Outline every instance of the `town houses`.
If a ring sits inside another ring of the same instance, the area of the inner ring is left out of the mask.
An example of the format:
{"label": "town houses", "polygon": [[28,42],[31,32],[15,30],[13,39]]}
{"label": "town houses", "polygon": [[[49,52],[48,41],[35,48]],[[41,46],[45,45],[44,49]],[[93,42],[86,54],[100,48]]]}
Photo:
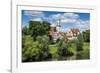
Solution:
{"label": "town houses", "polygon": [[80,33],[79,29],[77,28],[72,28],[65,32],[63,32],[59,31],[58,27],[59,28],[58,26],[54,26],[53,28],[52,26],[49,32],[49,36],[51,36],[55,42],[57,39],[61,39],[62,38],[70,40],[77,39],[77,37]]}
{"label": "town houses", "polygon": [[61,25],[61,19],[58,19],[55,24],[50,25],[50,27],[51,27],[49,32],[49,36],[53,38],[54,41],[58,40],[56,39],[60,39],[64,38],[66,40],[70,40],[77,39],[77,37],[80,33],[79,29],[77,28],[71,28],[68,30],[64,32],[60,31]]}

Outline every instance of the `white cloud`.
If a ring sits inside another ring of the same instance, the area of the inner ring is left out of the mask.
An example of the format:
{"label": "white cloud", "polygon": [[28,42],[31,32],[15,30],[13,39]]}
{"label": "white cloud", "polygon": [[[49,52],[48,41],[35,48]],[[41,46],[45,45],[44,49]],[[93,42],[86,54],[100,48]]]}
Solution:
{"label": "white cloud", "polygon": [[61,22],[62,24],[73,23],[74,23],[78,20],[74,19],[70,19],[66,18],[67,19],[62,19]]}
{"label": "white cloud", "polygon": [[61,18],[62,18],[61,22],[63,23],[67,23],[65,24],[70,23],[76,23],[79,17],[79,15],[74,13],[64,13]]}
{"label": "white cloud", "polygon": [[51,18],[56,19],[57,19],[61,17],[61,14],[54,14],[56,15],[52,15]]}
{"label": "white cloud", "polygon": [[65,13],[61,14],[55,14],[48,17],[48,20],[52,23],[53,20],[53,23],[57,23],[57,20],[60,19],[61,21],[60,20],[61,24],[74,23],[76,22],[79,17],[79,15],[74,13]]}
{"label": "white cloud", "polygon": [[79,19],[76,23],[76,27],[80,29],[82,31],[86,30],[90,28],[90,24],[89,20],[80,20],[79,22]]}
{"label": "white cloud", "polygon": [[[52,23],[54,27],[57,23],[56,23],[59,18],[61,20],[60,23],[61,23],[61,26],[63,24],[63,25],[68,25],[66,28],[61,28],[61,31],[66,31],[72,27],[72,28],[78,28],[81,32],[90,28],[90,23],[89,20],[83,20],[79,18],[79,15],[75,13],[64,13],[64,14],[55,14],[55,15],[52,15],[49,17],[49,20],[50,20],[55,22]],[[69,25],[71,25],[69,26]],[[72,26],[71,26],[72,25]]]}
{"label": "white cloud", "polygon": [[68,18],[72,19],[76,19],[79,18],[79,15],[74,13],[65,13],[61,14],[55,14],[48,17],[56,20],[59,19],[70,19]]}
{"label": "white cloud", "polygon": [[30,19],[33,21],[44,21],[40,18],[32,18],[34,19]]}
{"label": "white cloud", "polygon": [[43,16],[44,18],[44,13],[41,11],[34,11],[30,10],[28,11],[24,11],[24,15],[31,17],[30,18],[30,20],[35,21],[42,21]]}
{"label": "white cloud", "polygon": [[65,13],[62,15],[66,18],[76,19],[79,18],[79,15],[74,13]]}
{"label": "white cloud", "polygon": [[54,15],[50,15],[48,18],[48,20],[52,21],[56,20],[55,21],[62,17],[62,15],[60,14],[52,14]]}
{"label": "white cloud", "polygon": [[24,15],[31,16],[36,16],[34,17],[39,16],[43,16],[44,15],[43,12],[39,11],[34,11],[30,10],[28,11],[24,11]]}

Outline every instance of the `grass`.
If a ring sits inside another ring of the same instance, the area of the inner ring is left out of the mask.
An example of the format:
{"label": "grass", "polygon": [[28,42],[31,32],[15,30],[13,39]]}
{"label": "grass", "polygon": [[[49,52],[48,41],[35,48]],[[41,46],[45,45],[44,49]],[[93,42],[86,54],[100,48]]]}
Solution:
{"label": "grass", "polygon": [[[79,59],[89,59],[90,55],[90,44],[85,42],[84,41],[83,47],[83,51],[80,52],[79,55],[76,56],[79,56]],[[49,45],[50,50],[50,54],[51,53],[53,58],[56,59],[58,55],[57,54],[57,44],[52,44],[54,45]],[[69,49],[68,47],[69,51],[73,52],[75,56],[75,53],[77,53],[75,44],[72,43],[69,47]]]}

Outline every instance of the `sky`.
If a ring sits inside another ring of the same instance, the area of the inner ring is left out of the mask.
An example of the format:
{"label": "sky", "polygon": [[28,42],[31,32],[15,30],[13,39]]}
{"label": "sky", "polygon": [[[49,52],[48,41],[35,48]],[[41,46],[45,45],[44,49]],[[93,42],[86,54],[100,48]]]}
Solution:
{"label": "sky", "polygon": [[46,11],[41,11],[27,10],[22,10],[22,26],[24,27],[29,25],[29,21],[31,20],[32,21],[42,21],[40,22],[44,21],[48,21],[51,25],[49,26],[57,26],[55,25],[59,22],[57,21],[60,20],[60,23],[59,23],[61,27],[60,26],[60,31],[63,32],[65,32],[71,29],[72,28],[77,28],[81,31],[84,31],[90,29],[90,13],[82,13],[76,12],[78,13],[74,12],[60,12]]}

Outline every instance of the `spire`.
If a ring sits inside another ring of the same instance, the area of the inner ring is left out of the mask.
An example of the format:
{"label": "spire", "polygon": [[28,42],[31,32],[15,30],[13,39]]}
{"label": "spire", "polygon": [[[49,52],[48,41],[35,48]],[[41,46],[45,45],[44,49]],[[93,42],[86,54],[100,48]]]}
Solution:
{"label": "spire", "polygon": [[59,17],[56,22],[56,28],[58,32],[60,31],[61,23],[61,19]]}
{"label": "spire", "polygon": [[61,18],[57,19],[57,26],[60,27],[61,27],[60,22],[61,24],[61,19],[59,19]]}

